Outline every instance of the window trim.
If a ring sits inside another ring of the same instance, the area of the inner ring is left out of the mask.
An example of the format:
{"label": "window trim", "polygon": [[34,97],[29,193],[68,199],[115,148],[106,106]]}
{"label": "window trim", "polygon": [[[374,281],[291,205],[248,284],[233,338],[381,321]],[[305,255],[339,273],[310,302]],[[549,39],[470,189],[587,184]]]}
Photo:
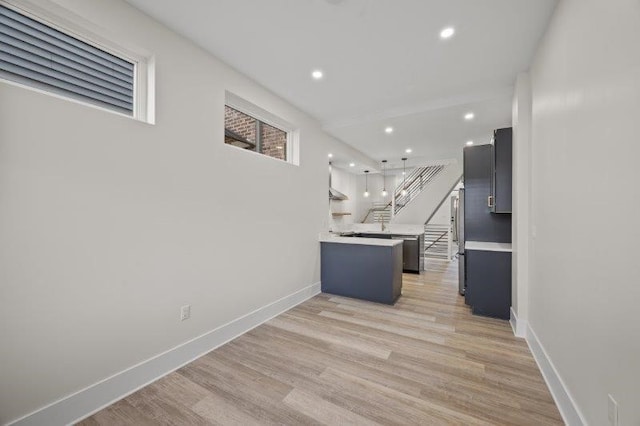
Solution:
{"label": "window trim", "polygon": [[225,91],[225,105],[230,107],[259,121],[287,133],[286,148],[286,160],[282,160],[256,151],[251,151],[230,145],[225,143],[224,145],[239,149],[282,162],[297,166],[299,166],[299,129],[292,124],[270,112],[240,97],[229,91]]}
{"label": "window trim", "polygon": [[133,107],[131,115],[64,94],[10,80],[0,77],[0,82],[97,109],[121,116],[150,124],[155,124],[155,57],[139,48],[131,48],[130,44],[117,41],[117,37],[107,34],[105,30],[89,21],[60,6],[54,4],[36,5],[27,0],[0,0],[1,5],[50,27],[115,56],[134,64],[133,83]]}

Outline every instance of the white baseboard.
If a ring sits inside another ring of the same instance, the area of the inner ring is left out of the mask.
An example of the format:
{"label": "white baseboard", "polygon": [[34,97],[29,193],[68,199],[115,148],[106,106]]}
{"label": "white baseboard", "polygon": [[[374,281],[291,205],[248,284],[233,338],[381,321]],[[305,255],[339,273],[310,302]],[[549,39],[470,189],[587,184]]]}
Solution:
{"label": "white baseboard", "polygon": [[510,319],[509,321],[515,336],[521,338],[526,338],[527,332],[527,322],[524,320],[518,318],[515,312],[511,306],[510,311]]}
{"label": "white baseboard", "polygon": [[554,400],[566,425],[571,426],[583,426],[587,424],[584,418],[570,394],[566,386],[539,340],[537,336],[530,326],[527,326],[526,339],[531,352],[540,370]]}
{"label": "white baseboard", "polygon": [[321,292],[321,284],[318,282],[280,299],[171,349],[57,401],[14,421],[10,425],[17,426],[63,425],[74,423],[102,409],[194,360],[312,297]]}

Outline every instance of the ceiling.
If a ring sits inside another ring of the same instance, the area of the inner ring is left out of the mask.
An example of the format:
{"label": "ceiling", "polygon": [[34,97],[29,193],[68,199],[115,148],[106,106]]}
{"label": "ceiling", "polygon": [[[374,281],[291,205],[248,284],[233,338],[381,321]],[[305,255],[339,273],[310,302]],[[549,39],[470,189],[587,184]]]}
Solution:
{"label": "ceiling", "polygon": [[[513,87],[517,73],[528,69],[539,40],[558,0],[184,0],[180,1],[126,0],[318,119],[328,132],[373,158],[396,160],[405,155],[405,148],[412,148],[411,158],[430,160],[460,158],[463,146],[468,139],[478,143],[490,140],[492,129],[510,125]],[[456,32],[450,39],[442,40],[438,34],[444,27],[454,27]],[[324,78],[316,82],[311,77],[311,71],[323,70]],[[468,122],[462,117],[471,110],[476,116]],[[390,135],[383,131],[388,125],[395,129]]]}

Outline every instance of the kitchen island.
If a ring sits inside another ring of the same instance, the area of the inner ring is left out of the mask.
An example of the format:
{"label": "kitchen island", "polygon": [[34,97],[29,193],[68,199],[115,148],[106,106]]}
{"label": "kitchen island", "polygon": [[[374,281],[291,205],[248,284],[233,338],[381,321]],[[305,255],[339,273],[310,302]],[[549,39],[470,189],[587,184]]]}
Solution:
{"label": "kitchen island", "polygon": [[387,304],[394,304],[401,294],[402,282],[403,256],[403,240],[353,237],[341,237],[333,235],[324,235],[320,237],[321,247],[321,284],[322,292]]}
{"label": "kitchen island", "polygon": [[367,231],[353,232],[355,231],[341,232],[337,235],[348,237],[378,238],[383,239],[398,239],[403,241],[403,272],[418,273],[424,270],[424,259],[423,254],[425,250],[424,237],[424,231],[420,232],[409,232],[406,230],[402,232],[391,232],[387,230],[378,232]]}

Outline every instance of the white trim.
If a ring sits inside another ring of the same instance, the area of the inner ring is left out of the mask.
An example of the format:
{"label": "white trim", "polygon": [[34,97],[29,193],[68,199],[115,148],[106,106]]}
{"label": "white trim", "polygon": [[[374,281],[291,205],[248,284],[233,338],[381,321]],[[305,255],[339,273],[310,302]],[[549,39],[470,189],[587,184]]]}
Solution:
{"label": "white trim", "polygon": [[[7,84],[5,85],[13,86],[55,98],[65,101],[70,102],[116,115],[128,119],[138,121],[147,122],[144,120],[140,120],[132,115],[126,114],[117,110],[88,102],[78,98],[74,98],[66,95],[19,82],[6,79],[0,77],[0,84]],[[148,124],[154,124],[153,122]]]}
{"label": "white trim", "polygon": [[287,164],[291,166],[299,166],[299,164],[296,164],[290,161],[283,160],[278,158],[269,156],[262,153],[251,150],[246,149],[236,146],[230,144],[224,143],[224,146],[229,149],[238,150],[242,152],[258,156],[262,158],[264,158],[279,162],[280,163]]}
{"label": "white trim", "polygon": [[510,319],[509,321],[515,336],[521,338],[526,338],[527,334],[527,322],[523,320],[519,320],[512,306],[510,309]]}
{"label": "white trim", "polygon": [[526,340],[530,350],[540,370],[554,400],[566,425],[571,426],[583,426],[587,424],[582,414],[550,358],[530,325],[526,326]]}
{"label": "white trim", "polygon": [[317,282],[227,323],[193,339],[94,384],[48,405],[10,423],[16,426],[62,425],[75,423],[87,417],[200,357],[205,354],[303,302],[321,292],[321,283]]}
{"label": "white trim", "polygon": [[229,91],[225,91],[225,104],[264,123],[265,123],[283,131],[288,132],[292,131],[296,129],[294,125],[284,120],[267,110],[260,107],[249,101],[244,99],[237,95]]}
{"label": "white trim", "polygon": [[[268,111],[252,103],[229,91],[225,91],[225,105],[230,107],[262,122],[283,131],[287,133],[286,152],[286,158],[285,162],[298,166],[300,157],[299,153],[300,135],[300,131],[296,126]],[[263,156],[270,157],[261,153],[256,153]],[[246,152],[256,152],[243,149]],[[283,161],[279,159],[275,158],[276,160]]]}

